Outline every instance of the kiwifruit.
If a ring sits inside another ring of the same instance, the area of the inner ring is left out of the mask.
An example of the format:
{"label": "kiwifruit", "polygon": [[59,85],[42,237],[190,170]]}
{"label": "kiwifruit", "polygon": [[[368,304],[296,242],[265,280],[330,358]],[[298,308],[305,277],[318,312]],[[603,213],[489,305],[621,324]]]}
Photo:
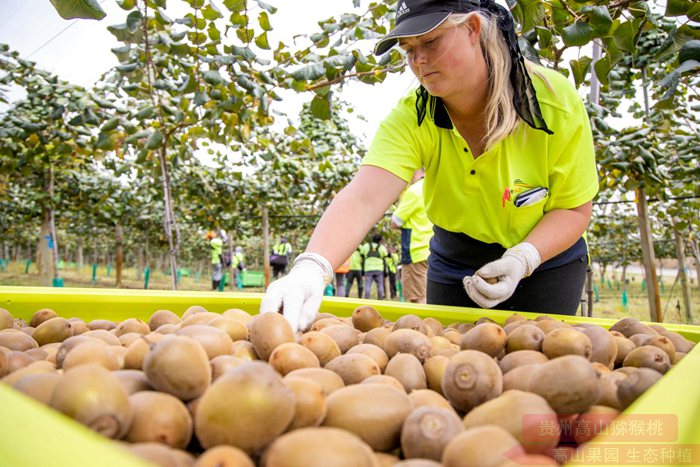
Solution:
{"label": "kiwifruit", "polygon": [[527,318],[519,314],[515,313],[506,318],[503,324],[505,326],[511,323],[516,322],[522,322],[527,321]]}
{"label": "kiwifruit", "polygon": [[629,375],[637,370],[637,368],[635,367],[619,367],[621,368],[617,368],[612,372],[615,373],[620,373],[625,375]]}
{"label": "kiwifruit", "polygon": [[309,379],[319,384],[322,388],[325,395],[327,396],[336,390],[345,386],[345,384],[340,376],[333,371],[323,368],[301,368],[293,371],[285,375],[284,379],[295,377],[301,377]]}
{"label": "kiwifruit", "polygon": [[197,458],[192,467],[255,467],[251,458],[242,450],[233,446],[221,445],[207,449]]}
{"label": "kiwifruit", "polygon": [[42,323],[47,320],[58,316],[56,312],[52,309],[48,308],[43,308],[33,313],[29,323],[29,326],[36,328]]}
{"label": "kiwifruit", "polygon": [[[52,364],[46,361],[33,361],[25,366],[23,366],[12,371],[1,379],[0,382],[4,383],[11,386],[24,377],[31,374],[44,373],[54,373],[56,370]],[[14,356],[20,354],[16,351],[12,351],[18,353],[16,354],[11,354],[8,356],[11,361]],[[10,362],[11,369],[13,365],[12,362]]]}
{"label": "kiwifruit", "polygon": [[446,328],[441,331],[440,336],[444,337],[454,344],[459,346],[461,342],[462,337],[462,333],[453,328]]}
{"label": "kiwifruit", "polygon": [[584,323],[575,326],[588,337],[592,345],[592,350],[590,358],[591,362],[598,362],[610,369],[614,368],[615,361],[617,354],[617,346],[614,338],[612,334],[600,326],[591,324]]}
{"label": "kiwifruit", "polygon": [[345,354],[360,353],[368,356],[377,362],[381,372],[383,372],[389,360],[387,353],[381,348],[373,344],[369,344],[361,343],[363,344],[358,344],[350,348]]}
{"label": "kiwifruit", "polygon": [[534,363],[532,364],[526,364],[515,367],[503,375],[503,391],[510,390],[514,390],[529,391],[530,380],[534,372],[542,363]]}
{"label": "kiwifruit", "polygon": [[624,360],[629,353],[636,348],[636,345],[630,340],[620,334],[619,336],[613,334],[613,338],[617,349],[617,353],[615,359],[614,367],[621,367]]}
{"label": "kiwifruit", "polygon": [[54,317],[46,320],[37,326],[32,336],[39,346],[50,343],[60,342],[73,335],[72,324],[65,319],[60,317]]}
{"label": "kiwifruit", "polygon": [[417,458],[412,458],[410,459],[405,459],[393,464],[393,467],[439,467],[443,464],[437,461],[429,459]]}
{"label": "kiwifruit", "polygon": [[143,367],[143,362],[150,349],[152,343],[144,337],[142,337],[132,343],[127,348],[126,354],[124,356],[124,360],[123,369],[136,369],[141,370]]}
{"label": "kiwifruit", "polygon": [[183,327],[177,331],[176,335],[181,335],[190,337],[200,343],[207,355],[208,360],[220,355],[230,355],[232,351],[233,342],[228,334],[221,329],[206,325],[199,324]]}
{"label": "kiwifruit", "polygon": [[103,330],[107,331],[115,329],[118,325],[114,322],[109,320],[103,319],[96,319],[86,323],[89,330]]}
{"label": "kiwifruit", "polygon": [[174,334],[180,329],[180,325],[178,324],[164,324],[160,326],[154,331],[154,334]]}
{"label": "kiwifruit", "polygon": [[414,355],[421,363],[427,358],[431,356],[432,349],[430,339],[424,334],[416,330],[408,328],[400,328],[391,332],[387,337],[384,349],[390,359],[399,353],[408,353]]}
{"label": "kiwifruit", "polygon": [[229,444],[240,448],[250,454],[258,451],[267,445],[285,430],[294,417],[295,403],[294,392],[282,383],[282,378],[265,362],[249,362],[228,371],[214,382],[202,396],[197,405],[195,416],[195,432],[200,443],[205,449],[221,444]]}
{"label": "kiwifruit", "polygon": [[22,332],[32,337],[36,328],[28,326],[20,326],[19,329]]}
{"label": "kiwifruit", "polygon": [[124,347],[120,346],[106,346],[109,350],[117,359],[118,364],[118,368],[123,368],[124,360],[125,355],[128,349]]}
{"label": "kiwifruit", "polygon": [[10,350],[21,351],[25,351],[32,348],[38,348],[39,346],[37,342],[29,335],[19,330],[9,328],[0,331],[0,346],[4,346]]}
{"label": "kiwifruit", "polygon": [[367,332],[375,328],[381,327],[383,323],[381,316],[377,310],[370,306],[358,306],[353,310],[351,318],[353,327],[363,332]]}
{"label": "kiwifruit", "polygon": [[681,361],[684,356],[688,354],[681,352],[675,352],[674,360],[672,362],[673,366],[674,365]]}
{"label": "kiwifruit", "polygon": [[335,341],[327,334],[316,331],[308,331],[300,336],[299,343],[313,352],[318,359],[321,366],[325,366],[332,359],[341,355],[340,349]]}
{"label": "kiwifruit", "polygon": [[124,439],[132,443],[151,442],[158,442],[174,448],[184,449],[188,445],[192,435],[192,421],[186,406],[182,401],[167,393],[152,391],[141,391],[129,396],[133,414],[132,422]]}
{"label": "kiwifruit", "polygon": [[439,393],[430,389],[417,389],[408,394],[409,398],[414,409],[423,406],[438,407],[451,410],[457,413],[455,409],[445,397]]}
{"label": "kiwifruit", "polygon": [[247,325],[248,323],[252,321],[253,317],[251,314],[243,310],[234,308],[223,311],[221,316],[228,318],[236,320],[242,323]]}
{"label": "kiwifruit", "polygon": [[[463,334],[467,332],[473,328],[478,325],[484,324],[488,322],[486,321],[482,321],[477,324],[467,323],[462,323],[457,326],[456,330],[462,334]],[[487,323],[495,324],[497,324],[492,320]]]}
{"label": "kiwifruit", "polygon": [[183,319],[181,323],[179,324],[180,328],[183,328],[194,325],[207,325],[214,320],[223,317],[216,313],[210,312],[206,312],[202,312],[190,315]]}
{"label": "kiwifruit", "polygon": [[231,350],[231,355],[242,359],[247,361],[251,361],[258,360],[259,358],[256,352],[252,343],[248,341],[241,340],[233,342]]}
{"label": "kiwifruit", "polygon": [[444,467],[495,467],[515,456],[524,455],[524,450],[515,437],[504,429],[495,425],[485,425],[467,429],[450,440],[444,448],[441,460]]}
{"label": "kiwifruit", "polygon": [[536,323],[526,320],[516,320],[503,325],[502,329],[503,329],[506,334],[507,335],[508,335],[515,329],[525,324],[536,324]]}
{"label": "kiwifruit", "polygon": [[446,368],[449,362],[449,357],[441,355],[435,355],[425,360],[423,367],[426,377],[427,387],[441,394],[442,394],[442,379]]}
{"label": "kiwifruit", "polygon": [[74,336],[82,334],[85,332],[90,331],[86,324],[81,318],[72,317],[67,319],[71,324]]}
{"label": "kiwifruit", "polygon": [[498,396],[502,391],[502,374],[500,368],[493,358],[482,352],[471,350],[464,350],[454,355],[446,367],[442,382],[443,393],[453,406],[465,413],[482,403]]}
{"label": "kiwifruit", "polygon": [[[42,347],[40,348],[30,349],[24,352],[24,353],[30,357],[33,361],[44,360],[48,357],[48,353],[44,350],[42,345]],[[57,344],[59,343],[54,343]]]}
{"label": "kiwifruit", "polygon": [[210,363],[212,371],[212,381],[214,381],[230,368],[234,368],[246,362],[245,360],[229,355],[220,355],[210,360]]}
{"label": "kiwifruit", "polygon": [[327,411],[326,396],[321,385],[308,378],[301,377],[283,378],[283,383],[294,392],[295,402],[294,416],[286,431],[289,431],[300,428],[320,425],[325,417]]}
{"label": "kiwifruit", "polygon": [[592,354],[592,343],[586,334],[574,328],[559,328],[551,331],[545,335],[542,341],[542,351],[550,360],[564,355],[579,355],[589,360]]}
{"label": "kiwifruit", "polygon": [[220,329],[229,335],[229,336],[233,342],[240,340],[247,340],[249,333],[247,325],[241,322],[231,318],[219,317],[212,320],[208,323],[208,326]]}
{"label": "kiwifruit", "polygon": [[362,343],[374,344],[383,349],[387,338],[391,332],[391,329],[384,327],[378,327],[380,328],[375,328],[365,333],[362,339]]}
{"label": "kiwifruit", "polygon": [[661,334],[669,339],[673,344],[676,351],[677,352],[689,353],[695,345],[695,343],[687,339],[678,333],[669,331],[661,332]]}
{"label": "kiwifruit", "polygon": [[476,326],[480,325],[484,323],[495,323],[497,322],[493,319],[487,316],[482,316],[475,321],[474,324]]}
{"label": "kiwifruit", "polygon": [[667,372],[671,367],[670,360],[667,353],[658,347],[651,345],[643,345],[631,351],[623,361],[623,366],[634,367],[644,367],[651,368],[663,374]]}
{"label": "kiwifruit", "polygon": [[129,395],[133,394],[140,391],[150,391],[154,389],[148,382],[145,373],[141,370],[129,369],[115,370],[112,373],[124,388]]}
{"label": "kiwifruit", "polygon": [[61,377],[61,374],[54,372],[47,372],[43,373],[35,373],[24,376],[13,384],[13,388],[38,401],[47,405],[50,403],[54,388]]}
{"label": "kiwifruit", "polygon": [[13,373],[22,368],[26,367],[36,361],[25,351],[20,351],[12,350],[6,353],[7,362],[6,366],[8,374]]}
{"label": "kiwifruit", "polygon": [[359,353],[351,353],[338,356],[326,364],[324,368],[332,371],[338,374],[342,379],[345,385],[350,385],[359,383],[368,377],[374,375],[381,373],[379,366],[374,359],[366,355]]}
{"label": "kiwifruit", "polygon": [[652,335],[644,334],[639,333],[641,334],[636,334],[629,337],[628,339],[634,343],[635,347],[639,347],[643,345],[644,341],[649,337]]}
{"label": "kiwifruit", "polygon": [[294,430],[279,437],[270,446],[265,453],[261,465],[267,467],[377,467],[377,461],[371,447],[359,437],[348,431],[331,427],[310,427]]}
{"label": "kiwifruit", "polygon": [[180,467],[179,458],[175,453],[173,449],[161,443],[153,442],[146,442],[142,443],[124,443],[124,448],[139,458],[145,460],[151,464],[160,466],[161,467]]}
{"label": "kiwifruit", "polygon": [[660,372],[651,368],[641,367],[643,368],[636,368],[628,374],[627,378],[623,379],[618,385],[617,397],[623,410],[628,408],[631,404],[663,376]]}
{"label": "kiwifruit", "polygon": [[458,351],[460,350],[459,346],[453,344],[450,340],[443,336],[436,335],[429,338],[431,347],[431,355],[438,355],[445,351]]}
{"label": "kiwifruit", "polygon": [[412,314],[403,315],[396,320],[393,326],[392,331],[394,332],[400,329],[409,329],[417,331],[425,335],[427,332],[427,326],[421,318],[416,315]]}
{"label": "kiwifruit", "polygon": [[100,340],[109,345],[121,345],[119,338],[112,333],[106,330],[102,329],[95,329],[89,331],[82,334],[82,336],[94,338]]}
{"label": "kiwifruit", "polygon": [[283,376],[292,371],[299,368],[320,367],[319,361],[315,354],[307,348],[299,344],[293,342],[289,342],[278,345],[271,354],[269,360],[269,364],[278,372]]}
{"label": "kiwifruit", "polygon": [[427,317],[423,319],[423,321],[426,325],[426,326],[432,330],[433,334],[437,336],[442,331],[443,327],[442,323],[437,319],[432,317]]}
{"label": "kiwifruit", "polygon": [[82,335],[77,336],[72,336],[63,341],[60,345],[56,353],[55,358],[55,363],[57,368],[62,368],[63,361],[68,353],[75,347],[81,343],[90,341],[95,342],[104,343],[101,340],[88,337]]}
{"label": "kiwifruit", "polygon": [[9,357],[8,356],[11,351],[8,350],[4,347],[0,347],[0,378],[1,378],[10,373]]}
{"label": "kiwifruit", "polygon": [[594,405],[585,412],[578,415],[573,424],[573,438],[579,444],[587,443],[593,439],[596,435],[607,431],[605,428],[620,414],[619,410],[603,405]]}
{"label": "kiwifruit", "polygon": [[289,323],[281,314],[275,313],[264,313],[255,316],[248,325],[249,329],[249,339],[253,346],[258,357],[262,360],[267,361],[275,347],[283,343],[290,342],[295,342],[295,335]]}
{"label": "kiwifruit", "polygon": [[147,324],[148,324],[150,330],[154,331],[164,324],[178,324],[182,322],[181,318],[171,311],[166,309],[162,309],[154,312],[150,317]]}
{"label": "kiwifruit", "polygon": [[393,376],[382,374],[378,374],[369,377],[363,380],[360,384],[386,384],[402,391],[406,392],[404,387],[401,382]]}
{"label": "kiwifruit", "polygon": [[645,324],[641,323],[637,318],[627,317],[618,321],[610,327],[610,331],[618,331],[628,338],[636,334],[645,334],[652,335],[659,334],[653,329]]}
{"label": "kiwifruit", "polygon": [[87,364],[96,364],[101,366],[110,371],[121,369],[118,359],[108,346],[101,343],[88,341],[81,343],[73,348],[65,357],[62,364],[62,369],[67,370],[79,366]]}
{"label": "kiwifruit", "polygon": [[552,331],[552,330],[572,327],[569,324],[559,320],[549,319],[542,319],[544,320],[537,321],[533,324],[545,333],[545,335]]}
{"label": "kiwifruit", "polygon": [[342,354],[355,345],[359,344],[361,332],[349,325],[343,324],[336,324],[338,325],[327,326],[320,330],[320,332],[329,335],[337,344]]}
{"label": "kiwifruit", "polygon": [[506,352],[509,353],[517,351],[526,350],[541,351],[542,344],[545,334],[543,331],[533,324],[525,324],[513,330],[506,338]]}
{"label": "kiwifruit", "polygon": [[584,412],[598,400],[600,393],[599,376],[586,358],[578,355],[565,355],[548,361],[535,370],[531,378],[529,390],[545,398],[551,407],[560,415],[566,415]]}
{"label": "kiwifruit", "polygon": [[665,336],[661,335],[654,336],[647,336],[647,339],[643,341],[642,345],[649,345],[657,347],[661,349],[666,352],[669,358],[670,362],[674,362],[675,358],[675,348],[673,344],[670,339]]}
{"label": "kiwifruit", "polygon": [[339,317],[332,316],[334,317],[329,317],[316,320],[314,322],[309,330],[312,331],[319,331],[327,327],[342,324],[344,324]]}
{"label": "kiwifruit", "polygon": [[542,363],[549,361],[548,357],[540,352],[531,350],[522,350],[506,354],[499,362],[499,365],[503,374],[506,374],[514,368],[524,365]]}
{"label": "kiwifruit", "polygon": [[437,407],[422,406],[413,410],[404,421],[401,433],[401,445],[403,456],[407,458],[418,458],[436,460],[440,460],[444,448],[449,441],[464,430],[461,420],[454,411]]}
{"label": "kiwifruit", "polygon": [[193,399],[203,394],[210,384],[211,380],[211,370],[208,357],[204,349],[199,342],[187,336],[181,335],[166,335],[163,339],[152,347],[144,360],[143,369],[150,383],[156,390],[166,392],[186,401]]}
{"label": "kiwifruit", "polygon": [[65,371],[55,386],[50,403],[51,407],[87,426],[93,430],[109,438],[119,439],[125,435],[129,428],[131,421],[132,413],[128,395],[125,389],[111,373],[102,366],[91,364],[86,364]]}
{"label": "kiwifruit", "polygon": [[510,390],[504,392],[499,396],[476,407],[466,414],[463,420],[464,425],[467,429],[483,425],[494,424],[504,429],[514,436],[528,453],[538,453],[543,454],[549,452],[556,447],[559,442],[559,430],[553,430],[549,433],[540,429],[544,426],[558,426],[559,420],[557,415],[544,398],[534,393],[517,390]]}
{"label": "kiwifruit", "polygon": [[[127,348],[135,341],[142,338],[144,335],[133,332],[131,332],[118,336],[118,338],[120,342],[123,347]],[[155,335],[157,334],[152,334]]]}
{"label": "kiwifruit", "polygon": [[182,316],[182,320],[184,320],[190,316],[195,314],[202,313],[207,313],[208,311],[206,308],[198,305],[191,305],[193,306],[189,306],[183,313]]}
{"label": "kiwifruit", "polygon": [[14,319],[11,313],[7,310],[3,308],[0,308],[0,330],[6,329],[10,329],[14,328]]}
{"label": "kiwifruit", "polygon": [[140,334],[145,335],[151,332],[151,330],[148,324],[142,320],[138,318],[129,318],[119,323],[117,327],[114,330],[115,335],[118,336],[128,333],[133,332]]}
{"label": "kiwifruit", "polygon": [[501,353],[505,347],[506,341],[506,334],[502,327],[494,323],[485,323],[476,326],[464,334],[460,342],[460,350],[477,350],[485,353],[493,357],[495,357]]}
{"label": "kiwifruit", "polygon": [[51,344],[46,344],[42,346],[38,349],[31,349],[26,352],[31,352],[34,350],[39,350],[43,351],[46,355],[43,359],[48,361],[56,365],[56,355],[62,343],[49,343]]}
{"label": "kiwifruit", "polygon": [[553,458],[548,455],[536,454],[524,454],[522,455],[514,456],[509,460],[497,465],[497,467],[520,467],[525,466],[534,467],[538,467],[559,466],[560,464]]}
{"label": "kiwifruit", "polygon": [[394,377],[402,384],[406,392],[409,393],[414,390],[427,388],[427,379],[422,365],[420,361],[415,355],[408,353],[396,353],[389,361],[385,369],[384,374]]}
{"label": "kiwifruit", "polygon": [[410,401],[405,393],[385,384],[357,384],[338,389],[327,397],[328,412],[322,425],[345,429],[359,436],[376,451],[390,451],[398,447],[400,443],[400,433],[404,421],[413,408]]}

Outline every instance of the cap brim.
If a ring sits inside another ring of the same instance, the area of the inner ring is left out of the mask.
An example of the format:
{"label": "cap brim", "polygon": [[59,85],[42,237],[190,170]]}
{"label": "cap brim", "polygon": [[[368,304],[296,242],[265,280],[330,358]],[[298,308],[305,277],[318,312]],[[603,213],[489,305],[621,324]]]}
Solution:
{"label": "cap brim", "polygon": [[382,55],[394,46],[397,42],[399,38],[416,36],[428,33],[436,28],[444,22],[451,13],[449,12],[434,12],[407,18],[404,20],[389,33],[385,36],[375,45],[374,55]]}

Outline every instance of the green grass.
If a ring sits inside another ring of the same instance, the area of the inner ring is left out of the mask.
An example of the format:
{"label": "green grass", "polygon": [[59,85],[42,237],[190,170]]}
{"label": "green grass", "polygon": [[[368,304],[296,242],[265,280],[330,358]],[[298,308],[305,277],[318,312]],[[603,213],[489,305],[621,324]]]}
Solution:
{"label": "green grass", "polygon": [[[598,300],[593,303],[593,317],[618,318],[630,316],[646,321],[650,321],[647,293],[642,287],[642,279],[640,275],[628,274],[627,294],[629,302],[624,306],[622,300],[623,291],[621,283],[611,280],[602,285],[599,275],[594,275],[594,283],[598,291]],[[115,272],[113,267],[108,273],[106,266],[98,266],[96,274],[96,279],[93,284],[91,265],[85,265],[82,269],[72,266],[67,266],[60,271],[64,282],[64,287],[88,287],[115,288]],[[661,304],[664,323],[686,323],[684,315],[680,283],[674,284],[674,276],[667,274],[661,278]],[[45,286],[38,273],[35,263],[30,266],[29,271],[25,274],[26,262],[11,262],[5,266],[5,270],[0,272],[0,286]],[[211,290],[211,279],[205,270],[198,279],[194,270],[190,276],[182,276],[177,290],[207,291]],[[122,273],[122,289],[144,289],[144,277],[138,280],[135,268],[125,268]],[[171,277],[162,271],[153,271],[150,277],[148,289],[163,290],[171,290]],[[693,323],[700,324],[700,291],[696,281],[691,287],[692,295]],[[250,292],[263,292],[264,288],[254,287],[246,287],[235,291]],[[351,292],[352,298],[356,298],[356,286]],[[373,288],[373,298],[377,297]]]}

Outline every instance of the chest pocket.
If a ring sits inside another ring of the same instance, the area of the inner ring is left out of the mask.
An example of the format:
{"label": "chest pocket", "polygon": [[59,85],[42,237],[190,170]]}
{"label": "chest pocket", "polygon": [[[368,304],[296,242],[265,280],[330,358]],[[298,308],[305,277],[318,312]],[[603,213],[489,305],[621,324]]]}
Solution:
{"label": "chest pocket", "polygon": [[511,202],[506,203],[506,208],[508,211],[508,219],[509,223],[508,228],[513,244],[521,242],[530,232],[544,216],[544,208],[548,198],[545,198],[534,204],[525,206],[517,207]]}

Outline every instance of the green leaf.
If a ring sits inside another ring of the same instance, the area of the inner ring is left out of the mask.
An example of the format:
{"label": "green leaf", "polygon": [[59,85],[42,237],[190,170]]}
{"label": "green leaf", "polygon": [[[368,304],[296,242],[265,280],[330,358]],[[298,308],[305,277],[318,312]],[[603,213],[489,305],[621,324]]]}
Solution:
{"label": "green leaf", "polygon": [[570,66],[575,80],[575,84],[577,88],[586,81],[585,79],[589,71],[592,60],[590,57],[585,56],[578,60],[570,60]]}
{"label": "green leaf", "polygon": [[271,31],[272,29],[269,18],[268,14],[264,11],[262,11],[259,16],[258,19],[259,24],[261,28],[265,31]]}
{"label": "green leaf", "polygon": [[686,15],[696,3],[695,1],[687,0],[667,0],[666,5],[664,16],[670,17],[674,17]]}
{"label": "green leaf", "polygon": [[203,77],[204,81],[213,86],[220,85],[223,81],[222,77],[218,70],[208,70],[203,73]]}
{"label": "green leaf", "polygon": [[572,47],[582,46],[587,44],[594,38],[593,29],[586,22],[578,21],[573,24],[562,29],[562,38],[565,45]]}
{"label": "green leaf", "polygon": [[613,22],[607,7],[605,6],[585,6],[579,11],[583,14],[587,14],[589,18],[588,24],[591,26],[596,37],[600,37],[606,35],[611,29]]}
{"label": "green leaf", "polygon": [[108,132],[113,130],[117,128],[120,122],[120,118],[112,118],[106,122],[102,125],[101,130],[103,132]]}
{"label": "green leaf", "polygon": [[128,30],[133,33],[140,27],[143,17],[140,11],[136,10],[137,11],[133,11],[127,16],[126,23]]}
{"label": "green leaf", "polygon": [[269,50],[270,48],[268,41],[267,34],[267,32],[263,32],[263,33],[256,37],[254,43],[260,48],[265,50]]}
{"label": "green leaf", "polygon": [[609,84],[608,75],[612,68],[612,66],[610,58],[607,55],[596,61],[594,65],[594,69],[597,77],[601,84],[605,85]]}
{"label": "green leaf", "polygon": [[615,42],[619,49],[628,52],[634,52],[635,46],[635,40],[639,28],[635,24],[632,20],[627,22],[621,23],[614,33],[613,37]]}
{"label": "green leaf", "polygon": [[210,21],[214,21],[215,20],[223,17],[219,9],[210,1],[208,5],[205,6],[202,10],[202,14],[204,18]]}
{"label": "green leaf", "polygon": [[150,118],[152,118],[155,114],[156,113],[154,107],[150,106],[148,106],[138,111],[135,116],[138,120],[144,120]]}
{"label": "green leaf", "polygon": [[265,3],[259,0],[256,0],[256,2],[260,8],[267,11],[272,14],[276,13],[277,9],[277,8],[271,5]]}
{"label": "green leaf", "polygon": [[700,40],[690,40],[683,46],[679,52],[678,59],[679,63],[684,63],[685,61],[692,60],[700,61]]}
{"label": "green leaf", "polygon": [[134,8],[135,4],[135,0],[116,0],[116,3],[123,9],[127,11],[128,11]]}
{"label": "green leaf", "polygon": [[77,18],[101,20],[107,15],[96,0],[51,0],[52,4],[60,16],[64,19],[73,19]]}
{"label": "green leaf", "polygon": [[331,117],[331,104],[328,98],[316,95],[313,99],[310,104],[310,110],[313,116],[319,119],[324,120],[329,120]]}
{"label": "green leaf", "polygon": [[163,133],[158,129],[150,134],[145,145],[145,149],[151,150],[156,149],[162,146],[163,142]]}

